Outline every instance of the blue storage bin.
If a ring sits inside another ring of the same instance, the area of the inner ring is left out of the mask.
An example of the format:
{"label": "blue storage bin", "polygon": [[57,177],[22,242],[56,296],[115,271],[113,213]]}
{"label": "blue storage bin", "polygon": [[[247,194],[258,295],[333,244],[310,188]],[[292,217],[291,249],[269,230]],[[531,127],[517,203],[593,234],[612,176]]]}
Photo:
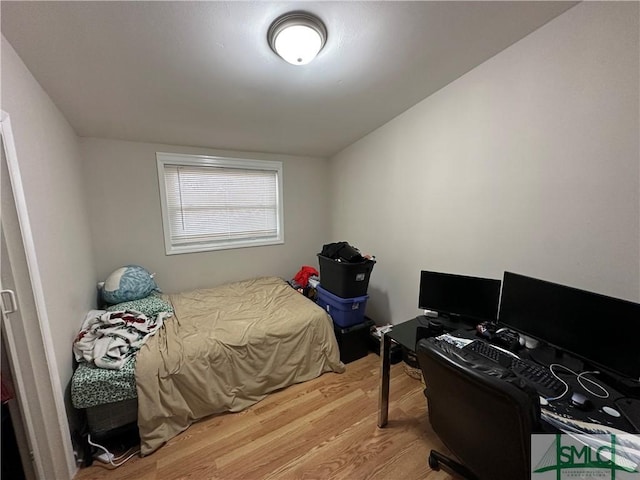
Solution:
{"label": "blue storage bin", "polygon": [[347,327],[364,322],[364,317],[366,304],[369,297],[368,295],[350,298],[344,298],[337,296],[326,290],[320,284],[317,288],[317,304],[327,311],[332,318],[334,323],[341,327]]}

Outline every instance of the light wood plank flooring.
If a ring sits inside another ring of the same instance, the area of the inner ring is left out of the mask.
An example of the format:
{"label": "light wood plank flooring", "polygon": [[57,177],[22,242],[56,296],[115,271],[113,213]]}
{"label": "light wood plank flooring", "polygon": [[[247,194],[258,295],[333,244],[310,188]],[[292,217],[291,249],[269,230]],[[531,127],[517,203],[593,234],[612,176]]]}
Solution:
{"label": "light wood plank flooring", "polygon": [[401,363],[391,367],[389,422],[385,429],[377,428],[378,387],[379,383],[379,356],[370,354],[364,358],[348,364],[344,374],[327,373],[316,379],[278,391],[243,412],[217,415],[197,423],[146,458],[134,457],[118,469],[111,469],[100,463],[80,470],[74,479],[139,479],[144,480],[197,479],[231,479],[254,480],[293,479],[336,479],[443,480],[452,478],[443,472],[432,472],[427,465],[427,457],[431,447],[446,452],[428,422],[422,383],[406,374]]}

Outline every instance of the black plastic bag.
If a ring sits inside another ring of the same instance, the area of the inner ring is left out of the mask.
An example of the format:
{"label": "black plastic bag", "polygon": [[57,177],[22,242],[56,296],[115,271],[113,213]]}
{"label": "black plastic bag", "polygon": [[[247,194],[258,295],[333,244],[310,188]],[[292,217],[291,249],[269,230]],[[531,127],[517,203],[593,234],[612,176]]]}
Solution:
{"label": "black plastic bag", "polygon": [[360,263],[365,261],[365,259],[361,254],[359,250],[348,243],[349,242],[342,242],[330,243],[323,246],[321,254],[322,256],[336,260],[339,260],[351,263]]}

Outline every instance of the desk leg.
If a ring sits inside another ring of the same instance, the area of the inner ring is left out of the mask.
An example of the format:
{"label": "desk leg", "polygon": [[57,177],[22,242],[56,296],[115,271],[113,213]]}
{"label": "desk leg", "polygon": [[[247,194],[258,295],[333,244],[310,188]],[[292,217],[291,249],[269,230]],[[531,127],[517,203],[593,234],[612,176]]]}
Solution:
{"label": "desk leg", "polygon": [[380,350],[380,360],[381,364],[379,394],[379,404],[378,427],[382,428],[387,424],[388,416],[389,393],[390,375],[390,356],[391,338],[384,334],[382,334]]}

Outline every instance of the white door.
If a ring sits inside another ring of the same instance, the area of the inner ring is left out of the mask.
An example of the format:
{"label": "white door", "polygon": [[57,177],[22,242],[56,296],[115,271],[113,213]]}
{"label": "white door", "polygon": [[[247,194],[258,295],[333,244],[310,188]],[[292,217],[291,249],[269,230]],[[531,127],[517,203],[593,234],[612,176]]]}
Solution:
{"label": "white door", "polygon": [[20,461],[26,478],[30,480],[36,478],[32,459],[33,450],[31,446],[30,437],[34,437],[33,425],[27,425],[25,420],[30,417],[23,415],[24,407],[28,408],[24,398],[24,391],[22,387],[22,377],[19,360],[15,353],[17,349],[14,329],[12,322],[21,322],[15,295],[13,277],[7,251],[3,217],[3,205],[6,211],[7,201],[12,195],[7,168],[3,136],[0,134],[0,154],[1,158],[0,173],[0,196],[3,200],[0,204],[0,316],[1,323],[0,334],[0,342],[3,379],[10,375],[10,382],[13,388],[14,398],[8,401],[11,420],[20,452],[20,459],[5,459],[5,461]]}
{"label": "white door", "polygon": [[13,426],[24,432],[21,456],[25,458],[25,473],[28,479],[58,479],[72,478],[77,470],[74,459],[63,396],[57,372],[46,314],[46,309],[21,180],[19,167],[9,119],[5,112],[0,111],[0,164],[0,290],[6,289],[0,297],[2,342],[11,371],[22,421]]}
{"label": "white door", "polygon": [[[9,359],[10,352],[15,350],[15,344],[11,339],[14,337],[12,323],[21,321],[17,307],[17,303],[13,289],[10,266],[7,261],[5,238],[0,226],[0,232],[2,244],[2,251],[0,255],[0,266],[2,274],[0,280],[0,315],[1,319],[0,340],[0,368],[3,382],[9,382],[14,397],[7,401],[5,407],[9,409],[10,420],[5,418],[3,413],[3,436],[4,432],[4,421],[10,421],[12,426],[19,452],[19,458],[3,458],[4,462],[20,463],[26,479],[32,480],[37,478],[34,469],[31,443],[23,410],[25,404],[21,399],[23,391],[20,387],[21,373],[19,369],[19,365],[14,356],[13,360]],[[6,467],[2,470],[14,471],[14,467]],[[3,437],[2,443],[12,441]],[[11,349],[8,345],[14,345]],[[17,364],[18,369],[14,368]]]}

